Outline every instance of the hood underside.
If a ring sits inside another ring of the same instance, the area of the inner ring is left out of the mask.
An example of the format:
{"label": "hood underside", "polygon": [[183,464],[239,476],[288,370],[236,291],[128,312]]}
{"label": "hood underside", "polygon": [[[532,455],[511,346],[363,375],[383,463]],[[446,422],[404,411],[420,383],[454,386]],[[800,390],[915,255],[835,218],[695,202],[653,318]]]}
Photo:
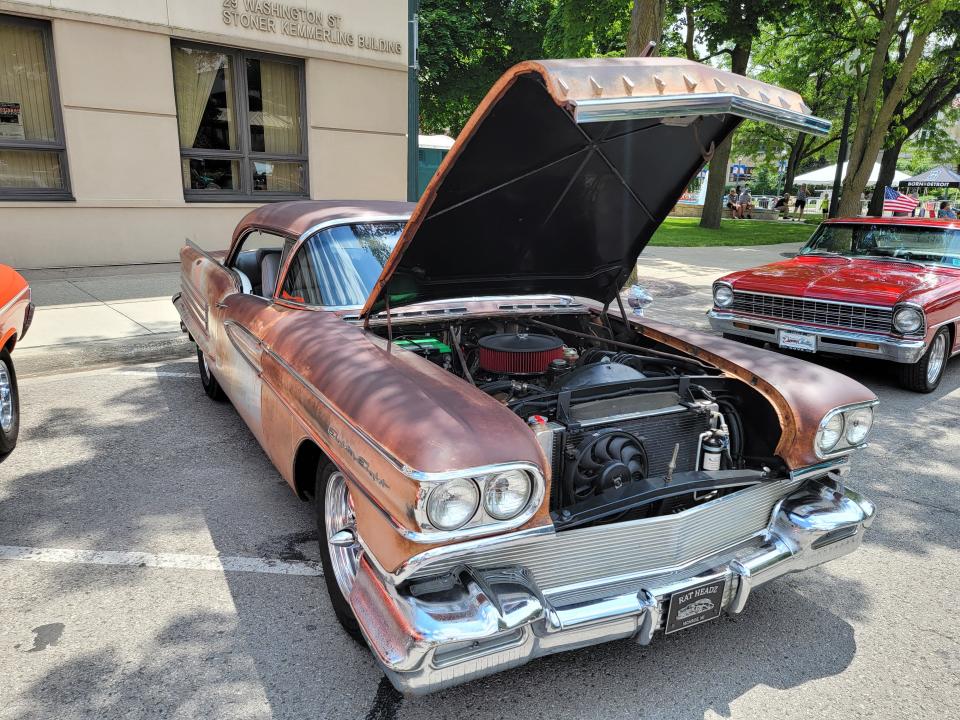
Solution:
{"label": "hood underside", "polygon": [[559,293],[610,302],[627,279],[641,251],[715,148],[746,118],[772,122],[806,132],[825,134],[830,124],[812,116],[797,94],[692,62],[670,58],[633,58],[526,62],[511,69],[494,86],[469,121],[423,195],[361,314],[433,299],[510,294]]}

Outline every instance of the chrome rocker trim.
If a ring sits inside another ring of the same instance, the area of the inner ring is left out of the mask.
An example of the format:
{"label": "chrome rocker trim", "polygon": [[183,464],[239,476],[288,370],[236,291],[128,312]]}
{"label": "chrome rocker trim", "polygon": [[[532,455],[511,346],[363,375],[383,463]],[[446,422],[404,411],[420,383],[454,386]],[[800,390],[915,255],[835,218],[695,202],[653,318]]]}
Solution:
{"label": "chrome rocker trim", "polygon": [[787,573],[801,571],[857,550],[876,512],[873,503],[843,486],[839,473],[830,473],[809,481],[776,505],[767,529],[747,543],[721,551],[685,571],[668,576],[651,576],[647,587],[641,578],[633,587],[613,586],[608,594],[592,601],[563,604],[563,597],[546,598],[523,567],[471,568],[467,557],[463,567],[464,585],[418,598],[386,581],[366,556],[362,562],[349,601],[375,658],[396,688],[407,694],[429,693],[511,668],[546,655],[632,636],[645,646],[665,624],[670,595],[718,579],[727,580],[722,607],[729,614],[742,613],[753,589]]}
{"label": "chrome rocker trim", "polygon": [[[774,343],[778,342],[776,334],[766,333],[734,326],[734,322],[769,328],[773,330],[786,330],[812,334],[817,336],[818,353],[823,353],[877,358],[899,363],[913,364],[919,360],[926,351],[927,345],[924,339],[901,339],[880,334],[867,333],[780,322],[731,312],[713,309],[708,312],[708,318],[711,326],[715,331]],[[837,343],[830,340],[853,343],[861,342],[879,345],[878,349],[874,350]]]}

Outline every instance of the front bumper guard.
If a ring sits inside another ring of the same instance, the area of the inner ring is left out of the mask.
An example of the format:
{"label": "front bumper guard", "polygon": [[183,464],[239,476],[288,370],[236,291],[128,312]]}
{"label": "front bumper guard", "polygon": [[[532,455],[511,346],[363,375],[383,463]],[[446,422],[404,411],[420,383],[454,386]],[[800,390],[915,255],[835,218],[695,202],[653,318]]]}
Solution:
{"label": "front bumper guard", "polygon": [[799,332],[817,336],[817,352],[875,358],[912,365],[922,357],[927,347],[925,340],[892,337],[886,335],[795,324],[743,315],[731,312],[712,309],[707,314],[712,329],[719,332],[777,344],[779,330]]}
{"label": "front bumper guard", "polygon": [[663,625],[671,594],[718,579],[728,580],[722,607],[729,614],[742,613],[753,589],[787,573],[801,571],[857,550],[876,512],[873,503],[831,479],[813,480],[777,504],[765,534],[749,547],[725,551],[696,564],[697,570],[678,573],[647,588],[641,578],[628,593],[621,589],[597,600],[557,606],[544,596],[523,568],[514,566],[486,570],[466,569],[464,585],[448,592],[418,599],[382,581],[377,571],[363,559],[349,600],[371,649],[391,682],[403,693],[418,694],[432,692],[514,667],[538,657],[632,636],[646,646]]}

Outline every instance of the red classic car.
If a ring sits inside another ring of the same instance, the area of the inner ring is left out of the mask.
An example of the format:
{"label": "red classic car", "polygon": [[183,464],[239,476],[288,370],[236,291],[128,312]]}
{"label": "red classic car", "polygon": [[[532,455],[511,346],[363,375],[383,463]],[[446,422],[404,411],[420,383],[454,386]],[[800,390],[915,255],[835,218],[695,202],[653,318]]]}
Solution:
{"label": "red classic car", "polygon": [[[527,62],[510,69],[479,106],[418,204],[365,201],[303,201],[259,207],[241,220],[226,251],[207,252],[192,244],[181,250],[181,292],[173,298],[185,328],[197,344],[202,387],[212,398],[228,397],[292,489],[315,506],[324,576],[333,611],[347,632],[365,641],[394,686],[412,694],[433,691],[569,649],[631,636],[640,643],[745,609],[754,589],[775,578],[831,560],[857,549],[874,515],[874,506],[847,486],[843,477],[870,430],[876,397],[856,381],[816,365],[626,313],[619,297],[639,254],[711,151],[746,117],[781,123],[797,131],[826,130],[794,93],[691,62],[669,58]],[[838,416],[846,429],[835,438],[823,424]]]}
{"label": "red classic car", "polygon": [[13,269],[5,265],[0,265],[0,458],[13,450],[17,441],[19,430],[19,399],[16,375],[11,355],[15,346],[24,336],[32,322],[34,307],[31,301],[31,293],[26,280]]}
{"label": "red classic car", "polygon": [[712,327],[727,337],[767,342],[789,350],[877,358],[898,363],[900,381],[907,390],[931,392],[940,384],[948,359],[960,351],[960,222],[953,220],[857,217],[824,221],[795,258],[727,275],[713,283],[714,308],[708,313]]}

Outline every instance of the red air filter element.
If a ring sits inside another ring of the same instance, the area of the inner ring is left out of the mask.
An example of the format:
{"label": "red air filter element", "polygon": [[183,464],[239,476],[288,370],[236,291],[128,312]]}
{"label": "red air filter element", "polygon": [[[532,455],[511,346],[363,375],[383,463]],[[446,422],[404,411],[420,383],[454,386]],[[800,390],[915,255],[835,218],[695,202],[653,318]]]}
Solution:
{"label": "red air filter element", "polygon": [[479,340],[479,354],[480,364],[483,369],[491,373],[524,375],[529,374],[542,374],[546,372],[551,361],[563,357],[563,343],[559,338],[540,334],[505,334],[488,335]]}

